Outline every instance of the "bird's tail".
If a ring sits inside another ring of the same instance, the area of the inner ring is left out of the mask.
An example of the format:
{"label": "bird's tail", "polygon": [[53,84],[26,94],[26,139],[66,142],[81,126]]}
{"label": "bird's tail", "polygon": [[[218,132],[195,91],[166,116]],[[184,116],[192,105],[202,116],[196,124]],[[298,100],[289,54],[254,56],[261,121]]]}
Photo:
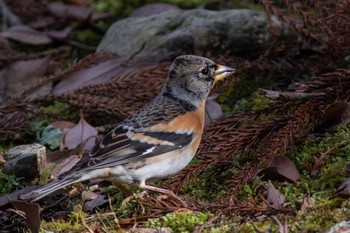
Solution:
{"label": "bird's tail", "polygon": [[25,194],[20,196],[21,199],[25,200],[29,200],[32,202],[34,202],[58,190],[64,187],[69,185],[80,181],[81,180],[74,178],[76,177],[68,177],[61,179],[52,181],[47,184],[42,186],[37,189]]}

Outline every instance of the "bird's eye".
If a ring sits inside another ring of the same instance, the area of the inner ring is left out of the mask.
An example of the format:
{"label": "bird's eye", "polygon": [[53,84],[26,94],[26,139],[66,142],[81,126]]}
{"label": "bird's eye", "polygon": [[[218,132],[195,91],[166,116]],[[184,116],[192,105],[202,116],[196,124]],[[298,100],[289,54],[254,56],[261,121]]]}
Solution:
{"label": "bird's eye", "polygon": [[201,72],[203,75],[207,75],[209,72],[208,68],[205,68],[201,70]]}

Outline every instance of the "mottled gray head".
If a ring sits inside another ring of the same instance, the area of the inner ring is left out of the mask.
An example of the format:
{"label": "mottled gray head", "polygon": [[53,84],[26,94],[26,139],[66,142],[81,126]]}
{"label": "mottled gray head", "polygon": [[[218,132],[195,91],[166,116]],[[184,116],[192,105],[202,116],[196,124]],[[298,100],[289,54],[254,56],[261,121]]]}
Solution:
{"label": "mottled gray head", "polygon": [[235,70],[232,68],[219,65],[207,58],[191,55],[184,55],[176,58],[172,64],[169,71],[167,80],[162,92],[173,95],[197,106],[201,104],[203,100],[207,98],[211,89],[216,81],[220,80],[232,74]]}

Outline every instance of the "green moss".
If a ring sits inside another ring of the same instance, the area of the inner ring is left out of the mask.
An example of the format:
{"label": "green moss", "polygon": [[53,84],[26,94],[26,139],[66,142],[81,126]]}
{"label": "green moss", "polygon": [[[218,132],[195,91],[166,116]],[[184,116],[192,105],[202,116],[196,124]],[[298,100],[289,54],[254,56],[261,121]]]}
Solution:
{"label": "green moss", "polygon": [[237,102],[237,108],[241,110],[257,110],[262,109],[266,107],[270,101],[270,99],[265,96],[258,93],[255,93],[246,99],[241,99],[241,100]]}
{"label": "green moss", "polygon": [[198,198],[199,199],[203,199],[211,201],[216,201],[220,199],[226,192],[226,188],[229,184],[229,180],[225,177],[227,177],[233,172],[229,169],[226,170],[224,169],[219,173],[212,168],[214,167],[208,166],[205,172],[204,172],[195,178],[191,179],[182,189],[181,191],[192,197]]}
{"label": "green moss", "polygon": [[69,112],[67,112],[69,108],[69,105],[67,103],[57,102],[59,101],[54,101],[53,104],[50,105],[45,107],[42,107],[39,109],[45,113],[51,113],[56,114],[54,113],[60,114],[60,116],[71,113]]}
{"label": "green moss", "polygon": [[44,129],[48,124],[57,120],[72,120],[72,119],[77,122],[79,119],[79,109],[72,108],[69,104],[56,101],[53,102],[53,103],[47,106],[43,106],[39,108],[39,111],[43,113],[44,114],[37,114],[36,119],[31,125],[30,132],[31,133],[35,133],[37,140],[39,140],[41,136],[41,134]]}
{"label": "green moss", "polygon": [[39,178],[38,184],[39,183],[41,185],[48,183],[48,182],[50,179],[52,171],[54,167],[55,166],[52,166],[48,168],[42,172]]}
{"label": "green moss", "polygon": [[83,226],[79,223],[74,222],[70,220],[68,221],[66,221],[62,219],[56,219],[58,220],[53,220],[50,222],[42,221],[41,224],[41,228],[43,232],[46,232],[47,230],[56,232],[60,232],[72,230],[76,231],[83,230]]}
{"label": "green moss", "polygon": [[101,39],[101,36],[92,31],[88,29],[84,29],[86,30],[76,30],[72,36],[79,42],[83,44],[84,44],[85,48],[88,48],[93,49],[97,46]]}
{"label": "green moss", "polygon": [[[322,205],[317,205],[313,207],[311,211],[305,214],[301,212],[297,215],[295,219],[289,221],[292,227],[290,232],[300,232],[301,230],[304,232],[320,232],[332,226],[336,223],[341,221],[341,220],[346,218],[343,212],[339,209],[334,209],[327,205],[326,206],[321,204]],[[298,226],[295,225],[295,222],[297,222]]]}
{"label": "green moss", "polygon": [[260,107],[265,106],[266,102],[268,102],[268,99],[262,95],[259,95],[257,92],[259,88],[265,88],[269,89],[278,82],[278,80],[274,80],[274,76],[272,74],[267,77],[261,77],[257,75],[253,77],[246,76],[244,77],[240,77],[240,81],[225,88],[225,90],[217,99],[218,102],[223,105],[223,110],[230,112],[233,110],[242,110],[253,109],[253,107],[262,108]]}
{"label": "green moss", "polygon": [[235,224],[231,227],[236,230],[234,232],[246,233],[259,232],[278,232],[277,229],[276,225],[269,221],[263,221],[257,222],[259,221],[251,222],[253,221],[248,221],[241,224]]}
{"label": "green moss", "polygon": [[[293,218],[288,220],[293,227],[290,230],[290,232],[299,232],[302,230],[306,232],[319,232],[328,228],[341,220],[346,219],[350,211],[349,200],[334,197],[334,190],[342,184],[346,179],[345,168],[345,164],[350,161],[349,153],[350,125],[341,126],[334,134],[328,133],[318,140],[308,140],[302,145],[300,149],[295,149],[289,157],[293,160],[301,173],[301,177],[296,184],[283,184],[278,187],[286,197],[286,201],[290,203],[292,207],[295,207],[295,201],[309,196],[315,199],[315,205],[310,207],[310,210],[304,213],[300,211],[294,220]],[[319,158],[323,153],[328,153],[319,167],[315,167],[315,158]],[[334,149],[329,151],[330,147]]]}
{"label": "green moss", "polygon": [[159,229],[163,227],[167,227],[172,229],[174,233],[182,233],[193,232],[193,231],[197,225],[198,226],[204,224],[207,219],[213,215],[209,213],[191,212],[178,212],[174,213],[171,213],[164,216],[158,219],[149,219],[146,224],[149,227]]}
{"label": "green moss", "polygon": [[67,220],[59,219],[52,220],[51,222],[42,221],[41,224],[41,229],[45,230],[49,230],[57,232],[69,231],[71,230],[76,231],[80,231],[84,229],[87,224],[86,225],[86,220],[89,215],[85,212],[81,210],[81,206],[77,206],[75,211],[71,212],[72,213],[68,215],[68,219]]}
{"label": "green moss", "polygon": [[7,194],[8,194],[14,191],[19,184],[17,181],[15,176],[13,175],[9,175],[2,173],[1,168],[0,171],[0,185],[1,183],[0,190],[0,196]]}
{"label": "green moss", "polygon": [[[346,179],[345,170],[345,164],[350,162],[350,156],[349,158],[350,149],[348,141],[350,140],[350,125],[341,127],[333,134],[326,134],[320,141],[315,141],[307,140],[301,148],[292,152],[289,157],[295,164],[301,173],[301,178],[297,184],[287,184],[284,188],[284,192],[291,201],[296,198],[300,198],[304,195],[310,195],[314,197],[328,197],[333,194],[333,190],[343,183]],[[326,152],[329,154],[324,157],[323,161],[324,165],[316,166],[315,163],[316,159]],[[329,148],[334,148],[329,152],[327,152]]]}

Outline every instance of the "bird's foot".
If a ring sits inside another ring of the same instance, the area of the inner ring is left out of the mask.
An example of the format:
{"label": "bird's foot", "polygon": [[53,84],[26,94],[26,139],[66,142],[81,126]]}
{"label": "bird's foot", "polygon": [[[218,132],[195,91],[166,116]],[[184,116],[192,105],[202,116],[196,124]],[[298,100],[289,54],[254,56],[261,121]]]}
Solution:
{"label": "bird's foot", "polygon": [[[145,182],[141,182],[139,185],[139,187],[144,189],[149,190],[160,193],[164,194],[168,196],[170,196],[177,200],[181,203],[183,207],[187,208],[188,206],[188,204],[181,198],[170,190],[166,189],[164,189],[148,185],[145,184]],[[159,198],[163,199],[164,195],[163,195]]]}
{"label": "bird's foot", "polygon": [[126,198],[122,201],[122,206],[124,206],[130,202],[130,201],[134,199],[138,200],[142,200],[145,196],[146,194],[147,196],[147,191],[144,191],[140,193],[134,193]]}

